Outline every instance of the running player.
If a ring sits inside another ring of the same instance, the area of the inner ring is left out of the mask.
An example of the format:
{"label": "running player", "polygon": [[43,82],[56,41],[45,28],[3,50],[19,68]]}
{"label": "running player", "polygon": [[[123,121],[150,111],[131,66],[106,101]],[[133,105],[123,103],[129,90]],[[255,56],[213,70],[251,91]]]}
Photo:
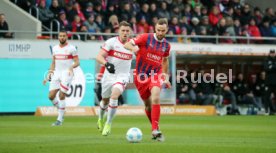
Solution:
{"label": "running player", "polygon": [[[97,123],[99,131],[102,132],[102,136],[106,136],[111,133],[111,125],[118,106],[118,98],[123,92],[126,86],[129,81],[130,69],[132,57],[132,52],[124,48],[124,43],[128,42],[131,31],[130,24],[124,21],[119,24],[119,37],[113,37],[107,40],[103,45],[96,59],[100,64],[104,65],[106,69],[103,76],[102,81],[102,100],[100,103],[100,107],[99,118]],[[107,115],[107,120],[104,124],[103,117],[106,110],[108,108]]]}
{"label": "running player", "polygon": [[170,46],[169,42],[165,39],[165,35],[168,30],[168,24],[166,19],[159,19],[155,27],[155,33],[150,33],[142,34],[133,39],[126,43],[124,47],[136,53],[137,54],[136,63],[136,71],[135,84],[138,90],[140,95],[144,102],[145,106],[145,111],[148,118],[151,123],[152,127],[152,131],[153,139],[160,141],[164,141],[164,137],[159,129],[160,107],[160,92],[162,84],[166,84],[169,89],[172,86],[168,80],[168,71]]}
{"label": "running player", "polygon": [[[67,34],[65,31],[60,31],[58,37],[59,41],[59,45],[55,45],[52,50],[53,52],[53,57],[51,65],[49,71],[48,75],[49,77],[44,79],[43,84],[45,85],[47,81],[50,81],[49,91],[49,98],[52,102],[54,106],[58,107],[58,114],[57,121],[52,124],[52,126],[58,126],[62,125],[64,115],[65,111],[65,107],[66,103],[65,99],[66,93],[68,90],[72,81],[73,77],[73,69],[79,66],[79,59],[77,53],[76,47],[68,43],[67,40],[68,39]],[[56,94],[59,92],[59,95]]]}

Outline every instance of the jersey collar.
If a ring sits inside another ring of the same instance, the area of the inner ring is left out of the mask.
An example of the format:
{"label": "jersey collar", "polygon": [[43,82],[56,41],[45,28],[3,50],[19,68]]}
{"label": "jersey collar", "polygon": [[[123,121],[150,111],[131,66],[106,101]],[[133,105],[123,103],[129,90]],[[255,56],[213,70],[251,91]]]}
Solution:
{"label": "jersey collar", "polygon": [[158,40],[157,35],[156,37],[156,33],[154,33],[154,39],[159,42],[163,42],[165,39],[164,37],[162,40]]}

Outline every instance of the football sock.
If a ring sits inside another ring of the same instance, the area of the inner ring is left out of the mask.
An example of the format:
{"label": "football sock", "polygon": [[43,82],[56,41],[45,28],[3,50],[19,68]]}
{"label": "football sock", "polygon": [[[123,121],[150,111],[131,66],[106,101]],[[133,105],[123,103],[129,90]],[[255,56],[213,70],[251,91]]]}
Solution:
{"label": "football sock", "polygon": [[101,101],[100,104],[99,115],[99,119],[103,119],[104,115],[104,113],[105,113],[108,106],[109,105],[104,105],[103,101]]}
{"label": "football sock", "polygon": [[58,112],[58,116],[57,120],[61,121],[62,123],[63,121],[63,119],[65,111],[65,100],[60,100],[59,105]]}
{"label": "football sock", "polygon": [[52,104],[57,108],[59,107],[59,98],[58,97],[60,96],[54,96],[56,97],[52,100]]}
{"label": "football sock", "polygon": [[111,124],[117,110],[118,104],[118,100],[115,100],[110,98],[108,110],[107,117],[107,123],[110,124]]}
{"label": "football sock", "polygon": [[152,130],[159,130],[159,125],[160,111],[160,104],[152,104],[151,119],[152,126]]}

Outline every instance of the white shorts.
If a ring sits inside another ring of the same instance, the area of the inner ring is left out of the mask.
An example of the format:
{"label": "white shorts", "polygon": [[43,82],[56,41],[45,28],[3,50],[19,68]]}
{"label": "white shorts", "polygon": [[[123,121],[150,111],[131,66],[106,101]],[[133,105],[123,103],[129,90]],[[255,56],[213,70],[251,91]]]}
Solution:
{"label": "white shorts", "polygon": [[119,75],[114,75],[110,74],[112,75],[104,75],[102,79],[102,94],[101,92],[102,98],[110,98],[112,91],[113,88],[115,88],[119,89],[122,94],[123,92],[124,91],[126,86],[129,81],[129,75],[123,75],[117,76]]}
{"label": "white shorts", "polygon": [[63,71],[61,72],[55,71],[53,76],[52,76],[49,88],[50,92],[52,90],[60,89],[62,92],[67,93],[68,89],[69,90],[71,83],[73,79],[73,74],[69,74],[69,72],[67,71]]}

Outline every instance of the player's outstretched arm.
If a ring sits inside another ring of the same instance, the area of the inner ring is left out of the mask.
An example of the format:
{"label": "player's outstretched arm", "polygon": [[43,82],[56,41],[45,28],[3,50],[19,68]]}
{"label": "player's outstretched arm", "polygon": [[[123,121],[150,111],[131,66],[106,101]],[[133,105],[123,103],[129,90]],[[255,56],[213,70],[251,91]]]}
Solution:
{"label": "player's outstretched arm", "polygon": [[47,85],[45,84],[50,80],[55,68],[55,58],[53,55],[51,66],[50,64],[50,69],[48,70],[48,74],[47,75],[44,79],[43,81],[43,85]]}
{"label": "player's outstretched arm", "polygon": [[136,52],[140,49],[139,48],[137,45],[135,45],[130,41],[128,42],[124,45],[124,48],[131,51],[135,53]]}

